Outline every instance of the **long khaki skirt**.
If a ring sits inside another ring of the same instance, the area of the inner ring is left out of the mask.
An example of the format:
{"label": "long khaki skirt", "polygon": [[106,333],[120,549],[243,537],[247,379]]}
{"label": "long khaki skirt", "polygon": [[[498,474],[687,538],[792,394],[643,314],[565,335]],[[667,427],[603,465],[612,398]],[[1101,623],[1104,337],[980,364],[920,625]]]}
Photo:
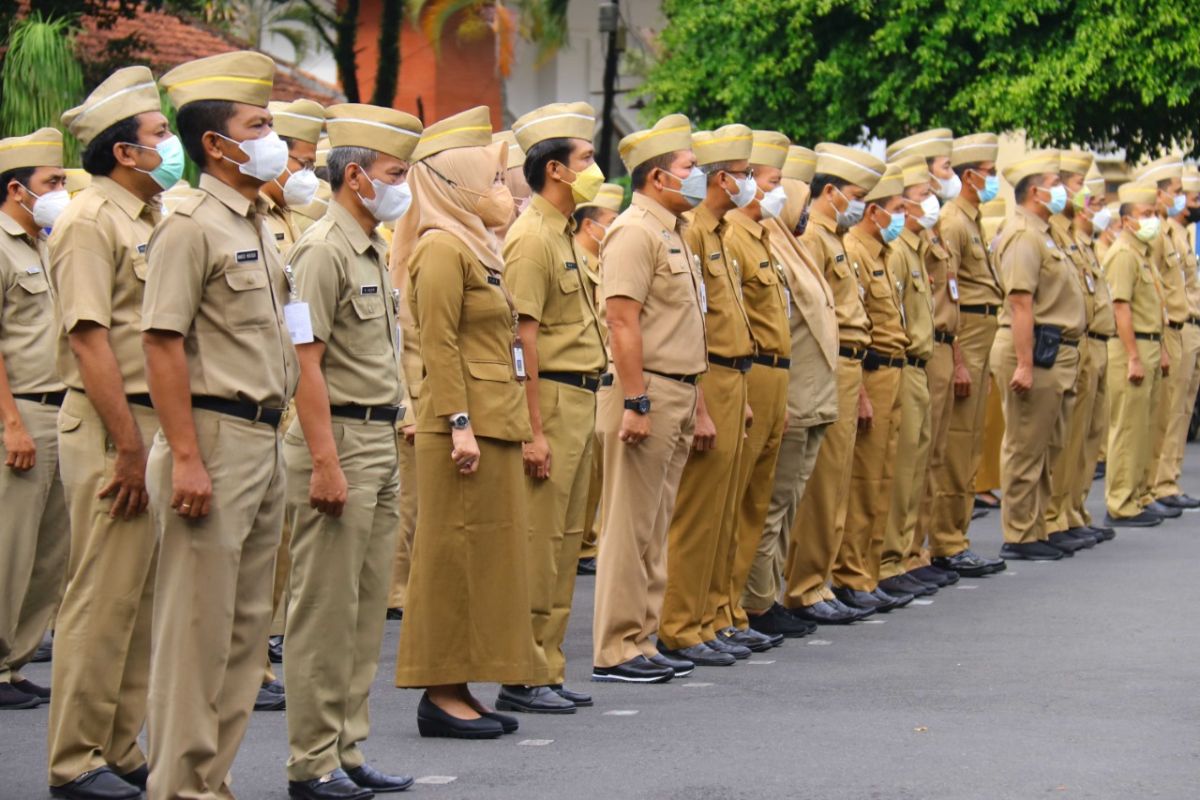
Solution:
{"label": "long khaki skirt", "polygon": [[414,443],[418,477],[418,515],[397,663],[396,686],[406,688],[473,682],[520,684],[530,681],[535,673],[530,605],[526,573],[528,540],[521,444],[479,437],[480,461],[476,474],[462,477],[451,459],[451,435],[419,432]]}

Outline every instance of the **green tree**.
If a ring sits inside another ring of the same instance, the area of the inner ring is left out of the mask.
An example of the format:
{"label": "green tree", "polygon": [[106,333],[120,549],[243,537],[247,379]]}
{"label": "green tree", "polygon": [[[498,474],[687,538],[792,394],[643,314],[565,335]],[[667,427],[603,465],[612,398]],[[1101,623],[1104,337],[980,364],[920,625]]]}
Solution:
{"label": "green tree", "polygon": [[650,116],[681,110],[704,127],[736,121],[779,129],[801,142],[861,140],[867,134],[893,139],[927,127],[944,126],[960,131],[1025,129],[1031,142],[1050,145],[1076,144],[1126,148],[1131,159],[1176,146],[1200,156],[1196,125],[1200,117],[1200,24],[1183,4],[1170,0],[896,0],[881,4],[865,0],[663,0],[667,23],[661,42],[664,53],[644,86]]}
{"label": "green tree", "polygon": [[[46,19],[37,11],[12,25],[8,42],[8,50],[0,71],[0,137],[25,135],[41,127],[61,128],[60,117],[63,111],[76,105],[85,97],[82,69],[74,54],[73,42],[74,30],[66,18]],[[72,136],[64,135],[64,158],[68,164],[78,163],[79,144]]]}

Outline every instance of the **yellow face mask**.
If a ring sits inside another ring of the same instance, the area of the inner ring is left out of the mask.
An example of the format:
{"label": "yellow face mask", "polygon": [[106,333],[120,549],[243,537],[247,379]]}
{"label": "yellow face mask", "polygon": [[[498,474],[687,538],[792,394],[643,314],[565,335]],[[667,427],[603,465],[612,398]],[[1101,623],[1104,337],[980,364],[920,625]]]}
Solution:
{"label": "yellow face mask", "polygon": [[[575,181],[570,183],[572,194],[577,204],[593,202],[605,180],[604,175],[598,164],[592,163],[587,169],[576,173]],[[570,168],[562,165],[569,170]]]}

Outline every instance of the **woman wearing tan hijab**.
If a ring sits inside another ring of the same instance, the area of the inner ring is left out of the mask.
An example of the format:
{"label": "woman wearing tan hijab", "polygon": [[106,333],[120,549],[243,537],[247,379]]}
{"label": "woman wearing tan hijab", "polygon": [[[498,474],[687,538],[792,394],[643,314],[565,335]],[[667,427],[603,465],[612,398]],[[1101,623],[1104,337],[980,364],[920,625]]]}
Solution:
{"label": "woman wearing tan hijab", "polygon": [[532,633],[525,565],[527,531],[521,443],[532,437],[520,378],[524,370],[512,300],[501,278],[502,261],[492,228],[509,220],[514,202],[502,179],[508,150],[503,143],[492,144],[489,111],[481,106],[427,127],[415,152],[409,179],[419,217],[416,242],[408,264],[412,291],[409,300],[419,330],[421,355],[426,375],[417,412],[416,451],[418,515],[396,675],[397,687],[426,687],[417,715],[421,735],[473,739],[494,738],[517,729],[517,720],[488,710],[469,692],[468,681],[523,685],[534,679]]}

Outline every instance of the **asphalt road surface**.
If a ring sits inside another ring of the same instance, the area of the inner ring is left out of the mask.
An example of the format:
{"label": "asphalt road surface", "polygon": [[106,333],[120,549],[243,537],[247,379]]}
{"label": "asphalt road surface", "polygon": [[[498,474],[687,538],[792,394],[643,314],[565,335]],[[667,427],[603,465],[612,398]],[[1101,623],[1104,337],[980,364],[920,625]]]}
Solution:
{"label": "asphalt road surface", "polygon": [[[1007,572],[945,588],[926,602],[854,626],[829,628],[728,668],[700,668],[692,677],[656,687],[590,683],[592,578],[580,578],[567,646],[569,686],[594,693],[596,706],[568,717],[521,715],[521,731],[492,742],[420,739],[414,719],[420,692],[395,690],[391,681],[401,623],[389,622],[372,699],[373,734],[364,747],[372,764],[386,771],[411,773],[420,782],[405,795],[433,800],[648,798],[654,800],[804,798],[828,800],[1027,800],[1031,798],[1195,799],[1200,796],[1200,631],[1194,612],[1200,602],[1200,512],[1146,531],[1122,530],[1115,541],[1055,563],[1013,563]],[[47,706],[36,710],[0,713],[0,799],[46,798],[45,747]],[[285,762],[288,754],[284,713],[256,712],[234,768],[234,789],[240,800],[286,799]],[[974,549],[993,556],[1000,546],[999,515],[994,511],[972,527]],[[1200,447],[1190,446],[1184,489],[1200,497]],[[39,683],[49,682],[49,665],[31,665],[27,676]],[[1097,482],[1089,505],[1102,517],[1102,483]],[[491,703],[497,687],[479,685],[476,693]]]}

